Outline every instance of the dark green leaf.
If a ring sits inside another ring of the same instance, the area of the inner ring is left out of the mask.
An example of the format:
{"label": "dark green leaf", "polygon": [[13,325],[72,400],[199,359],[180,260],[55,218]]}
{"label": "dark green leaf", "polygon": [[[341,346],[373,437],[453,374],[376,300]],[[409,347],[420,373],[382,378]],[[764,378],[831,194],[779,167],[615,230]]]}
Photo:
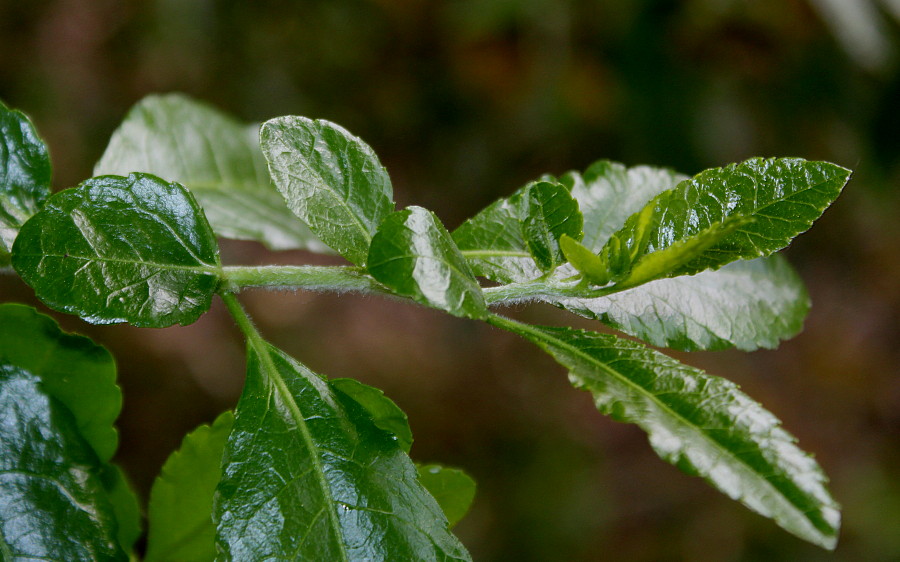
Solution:
{"label": "dark green leaf", "polygon": [[215,238],[201,210],[189,192],[177,183],[168,183],[150,174],[133,174],[127,177],[105,176],[90,179],[77,188],[58,193],[49,199],[42,210],[24,225],[13,248],[13,264],[20,276],[35,289],[37,296],[50,307],[79,315],[93,323],[129,322],[140,327],[160,327],[191,323],[209,308],[221,271]]}
{"label": "dark green leaf", "polygon": [[122,469],[115,465],[108,464],[103,467],[101,479],[118,526],[117,538],[122,549],[128,553],[132,553],[134,544],[143,533],[141,508],[137,496]]}
{"label": "dark green leaf", "polygon": [[448,523],[438,504],[419,483],[416,469],[393,436],[375,425],[370,414],[352,398],[333,390],[325,380],[266,343],[249,346],[246,385],[236,409],[234,427],[226,446],[222,477],[216,501],[217,544],[223,558],[236,560],[295,559],[317,560],[469,560],[469,555],[448,529]]}
{"label": "dark green leaf", "polygon": [[371,416],[376,426],[392,434],[405,452],[409,453],[413,441],[413,437],[406,414],[389,398],[379,389],[364,384],[354,379],[343,378],[339,379],[331,379],[329,382],[333,388],[351,398],[363,407]]}
{"label": "dark green leaf", "polygon": [[31,216],[39,210],[41,204],[50,194],[51,166],[48,152],[44,143],[38,136],[29,119],[22,113],[8,108],[0,101],[0,267],[9,264],[11,248],[21,225]]}
{"label": "dark green leaf", "polygon": [[438,219],[428,210],[415,206],[390,214],[383,222],[372,242],[368,260],[368,270],[374,278],[401,295],[409,297],[419,303],[437,308],[458,316],[477,318],[484,316],[486,310],[481,290],[468,265],[452,239]]}
{"label": "dark green leaf", "polygon": [[807,230],[840,193],[850,174],[846,169],[825,162],[809,162],[799,159],[763,159],[757,158],[723,168],[710,169],[657,196],[641,211],[631,216],[620,231],[616,232],[603,249],[601,256],[607,260],[614,278],[625,278],[637,259],[680,242],[684,243],[717,224],[722,224],[731,217],[753,218],[679,269],[678,274],[686,275],[720,267],[732,261],[766,256],[787,246],[793,237]]}
{"label": "dark green leaf", "polygon": [[9,303],[0,305],[0,363],[15,365],[41,378],[44,389],[73,413],[78,431],[93,448],[101,461],[109,461],[117,448],[118,434],[113,425],[120,412],[122,404],[121,392],[116,383],[116,367],[113,359],[107,350],[83,336],[64,333],[55,321],[27,306]]}
{"label": "dark green leaf", "polygon": [[701,476],[721,491],[759,513],[774,520],[787,531],[829,550],[835,547],[840,521],[839,508],[826,489],[827,479],[813,458],[798,448],[793,437],[781,428],[778,420],[727,380],[708,375],[637,343],[606,335],[566,328],[537,328],[497,318],[495,324],[518,333],[541,347],[569,370],[572,383],[591,392],[599,410],[619,421],[635,423],[647,432],[652,446],[661,457],[689,474]]}
{"label": "dark green leaf", "polygon": [[222,474],[221,464],[226,442],[234,421],[232,413],[228,410],[217,418],[211,426],[202,425],[185,437],[179,450],[171,454],[154,483],[150,496],[148,511],[148,533],[146,561],[207,562],[216,558],[215,539],[215,525],[212,518],[214,493]]}
{"label": "dark green leaf", "polygon": [[474,499],[476,490],[476,482],[464,472],[458,469],[444,467],[440,465],[431,464],[418,467],[419,480],[422,484],[438,502],[453,527],[468,511]]}
{"label": "dark green leaf", "polygon": [[285,198],[290,209],[307,224],[323,242],[357,265],[364,265],[371,240],[383,218],[393,210],[392,188],[389,176],[372,149],[361,140],[337,125],[323,120],[313,120],[302,117],[287,116],[270,120],[263,124],[260,134],[260,143],[276,186]]}
{"label": "dark green leaf", "polygon": [[223,237],[259,241],[274,249],[306,249],[323,252],[327,249],[289,209],[272,183],[258,141],[259,126],[242,124],[209,106],[179,94],[148,96],[135,105],[112,136],[106,150],[94,170],[95,175],[125,175],[135,172],[151,173],[182,184],[192,191],[202,206],[216,234]]}
{"label": "dark green leaf", "polygon": [[454,231],[452,236],[474,273],[496,282],[507,283],[523,281],[539,277],[543,274],[532,257],[524,237],[522,226],[522,197],[525,187],[511,197],[498,200],[464,223]]}
{"label": "dark green leaf", "polygon": [[809,298],[801,279],[782,257],[775,255],[768,258],[732,263],[717,271],[706,271],[693,276],[658,280],[626,291],[599,298],[583,298],[548,295],[535,297],[544,302],[549,302],[576,314],[592,318],[657,346],[683,350],[715,350],[735,347],[749,351],[761,348],[774,348],[783,340],[789,339],[799,333],[810,306]]}
{"label": "dark green leaf", "polygon": [[543,271],[551,271],[561,264],[566,262],[559,245],[560,236],[566,235],[577,240],[581,240],[583,220],[577,203],[566,188],[558,183],[544,182],[537,182],[527,187],[524,203],[524,215],[522,223],[523,234],[530,252],[536,262]]}
{"label": "dark green leaf", "polygon": [[117,523],[100,478],[102,465],[91,446],[79,434],[71,413],[43,390],[39,377],[12,364],[0,364],[0,408],[3,430],[0,434],[0,560],[44,559],[48,560],[128,560],[117,541]]}

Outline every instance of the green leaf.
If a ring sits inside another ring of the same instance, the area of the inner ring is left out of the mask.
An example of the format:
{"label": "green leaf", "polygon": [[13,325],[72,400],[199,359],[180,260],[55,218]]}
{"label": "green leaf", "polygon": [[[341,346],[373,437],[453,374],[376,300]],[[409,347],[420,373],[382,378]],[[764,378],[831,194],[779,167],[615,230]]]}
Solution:
{"label": "green leaf", "polygon": [[216,503],[217,545],[223,559],[250,560],[277,559],[342,560],[470,560],[467,551],[449,531],[447,521],[438,504],[419,483],[415,467],[392,435],[376,426],[368,412],[349,396],[333,391],[326,381],[278,350],[252,338],[248,351],[248,370],[244,391],[236,408],[234,427],[228,440]]}
{"label": "green leaf", "polygon": [[374,278],[402,296],[406,296],[422,304],[440,309],[457,316],[480,318],[487,313],[480,287],[467,263],[447,231],[433,213],[420,207],[413,206],[389,215],[383,222],[372,242],[368,260],[368,271]]}
{"label": "green leaf", "polygon": [[0,410],[3,414],[3,430],[0,434],[0,560],[36,559],[53,560],[128,560],[117,541],[117,522],[100,478],[102,465],[90,444],[80,436],[71,413],[60,403],[46,393],[39,377],[15,365],[5,363],[0,365]]}
{"label": "green leaf", "polygon": [[378,427],[392,434],[404,452],[409,453],[413,439],[407,416],[398,406],[379,389],[364,384],[354,379],[346,378],[330,379],[329,384],[336,390],[351,398],[364,408],[370,415],[374,424]]}
{"label": "green leaf", "polygon": [[585,317],[599,320],[605,324],[657,346],[689,351],[736,348],[749,351],[761,348],[776,348],[780,341],[789,339],[799,333],[810,307],[809,297],[801,279],[782,256],[774,255],[767,258],[735,262],[715,271],[707,271],[691,276],[657,280],[623,292],[597,298],[585,298],[544,295],[534,297]]}
{"label": "green leaf", "polygon": [[104,153],[94,169],[94,175],[127,175],[133,172],[146,172],[180,183],[192,191],[203,208],[215,233],[222,237],[259,241],[274,249],[307,249],[319,252],[328,250],[288,208],[269,177],[265,159],[259,147],[259,126],[240,123],[211,107],[180,94],[149,95],[131,109],[118,129],[114,132]]}
{"label": "green leaf", "polygon": [[444,467],[440,465],[433,464],[417,466],[419,479],[422,484],[437,501],[447,517],[452,527],[466,515],[475,497],[476,487],[475,481],[462,470]]}
{"label": "green leaf", "polygon": [[684,243],[733,217],[753,218],[678,269],[680,274],[686,275],[720,267],[734,260],[755,258],[769,255],[787,246],[792,238],[808,229],[812,224],[835,199],[849,178],[850,171],[826,162],[810,162],[794,158],[768,159],[756,158],[722,168],[710,169],[657,196],[641,211],[631,216],[620,231],[616,232],[603,249],[601,256],[609,263],[614,279],[627,277],[633,264],[645,254],[661,250],[679,242]]}
{"label": "green leaf", "polygon": [[621,164],[605,160],[594,162],[582,175],[577,172],[569,172],[561,177],[559,181],[568,187],[572,196],[578,203],[584,218],[584,237],[580,240],[584,246],[595,252],[599,252],[613,233],[620,229],[628,217],[640,210],[655,196],[674,187],[687,177],[667,169],[644,166],[639,166],[628,168]]}
{"label": "green leaf", "polygon": [[148,511],[148,533],[146,562],[156,561],[205,562],[215,559],[215,526],[212,516],[215,491],[222,474],[221,465],[226,442],[235,418],[229,410],[217,417],[211,426],[202,425],[185,437],[179,450],[172,453],[164,465],[151,490]]}
{"label": "green leaf", "polygon": [[41,378],[44,389],[73,413],[78,431],[93,448],[101,461],[110,461],[117,447],[118,435],[113,425],[121,410],[123,397],[116,383],[116,366],[109,352],[86,337],[64,333],[53,319],[25,305],[8,303],[0,305],[0,363],[15,365]]}
{"label": "green leaf", "polygon": [[[569,172],[560,177],[558,182],[564,185],[576,201],[583,217],[583,237],[580,242],[591,252],[599,252],[612,233],[616,232],[630,215],[639,210],[653,197],[674,186],[685,177],[668,170],[643,166],[627,168],[621,164],[598,160],[583,173]],[[500,283],[520,283],[538,278],[543,274],[532,257],[522,231],[525,214],[523,200],[530,184],[518,190],[508,198],[501,198],[461,225],[453,234],[454,240],[467,258],[474,273]],[[548,177],[543,181],[557,181]]]}
{"label": "green leaf", "polygon": [[39,210],[41,204],[50,194],[51,166],[48,152],[45,144],[37,134],[29,119],[22,113],[8,108],[0,101],[0,267],[9,264],[12,245],[22,224]]}
{"label": "green leaf", "polygon": [[525,206],[522,224],[523,234],[530,252],[536,262],[543,271],[550,271],[566,262],[559,245],[560,236],[566,235],[577,240],[582,238],[583,219],[577,203],[562,184],[548,182],[537,182],[528,186],[524,202]]}
{"label": "green leaf", "polygon": [[592,393],[598,409],[619,421],[635,423],[647,432],[652,446],[659,456],[689,474],[701,476],[723,493],[776,522],[786,530],[823,548],[832,549],[836,543],[840,518],[839,508],[826,489],[827,479],[813,458],[798,448],[793,437],[781,428],[777,418],[743,393],[730,381],[708,375],[637,343],[606,335],[566,328],[533,327],[495,317],[493,323],[517,333],[541,347],[569,370],[571,383]]}
{"label": "green leaf", "polygon": [[606,265],[600,257],[580,243],[567,235],[564,234],[560,240],[560,247],[567,261],[590,282],[597,285],[606,285],[609,281],[609,273]]}
{"label": "green leaf", "polygon": [[119,466],[108,464],[103,467],[101,479],[112,509],[118,527],[117,536],[118,541],[123,550],[133,555],[133,546],[143,533],[141,507],[136,494],[124,472]]}
{"label": "green leaf", "polygon": [[263,123],[260,134],[260,143],[276,186],[285,198],[290,209],[307,224],[323,242],[357,265],[364,265],[372,238],[383,218],[393,210],[392,188],[389,176],[372,149],[361,140],[334,123],[286,115]]}
{"label": "green leaf", "polygon": [[526,243],[522,227],[522,200],[526,186],[508,198],[502,198],[493,203],[458,227],[453,233],[452,238],[467,259],[473,273],[496,282],[509,283],[534,279],[541,276],[542,272],[535,262]]}
{"label": "green leaf", "polygon": [[[691,262],[700,256],[710,248],[726,239],[737,230],[747,225],[753,221],[753,217],[739,216],[732,216],[720,223],[716,223],[689,238],[678,241],[660,250],[645,254],[638,258],[626,276],[616,284],[620,288],[637,286],[661,278],[682,275],[686,268],[691,267]],[[688,269],[688,273],[694,273]]]}
{"label": "green leaf", "polygon": [[215,238],[201,210],[189,192],[177,183],[168,183],[152,175],[136,173],[127,177],[105,176],[90,179],[77,188],[61,192],[49,198],[43,209],[24,225],[13,248],[13,264],[20,276],[35,289],[38,298],[54,309],[79,315],[93,323],[127,322],[140,327],[162,327],[174,324],[190,324],[209,308],[221,271]]}

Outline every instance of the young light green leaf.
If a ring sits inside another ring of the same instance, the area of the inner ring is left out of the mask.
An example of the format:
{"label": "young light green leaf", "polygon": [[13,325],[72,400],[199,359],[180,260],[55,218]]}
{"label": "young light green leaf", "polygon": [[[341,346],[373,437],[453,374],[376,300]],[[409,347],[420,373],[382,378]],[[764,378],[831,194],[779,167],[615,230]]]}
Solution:
{"label": "young light green leaf", "polygon": [[419,479],[422,484],[437,501],[447,517],[451,526],[453,526],[466,515],[474,499],[476,490],[476,483],[471,477],[461,470],[434,464],[417,466]]}
{"label": "young light green leaf", "polygon": [[[718,268],[732,261],[767,256],[787,246],[792,238],[808,229],[812,224],[835,199],[849,178],[850,171],[826,162],[810,162],[795,158],[766,159],[757,158],[723,168],[710,169],[657,196],[642,210],[630,217],[623,228],[614,234],[600,254],[608,260],[614,278],[624,278],[638,259],[647,253],[655,252],[697,236],[716,224],[723,224],[728,218],[745,217],[754,219],[739,228],[680,268],[678,273],[685,275]],[[620,257],[629,263],[619,269]]]}
{"label": "young light green leaf", "polygon": [[39,210],[41,204],[50,194],[51,166],[47,147],[37,134],[29,119],[22,113],[8,108],[0,101],[0,266],[9,265],[11,248],[19,230],[24,222]]}
{"label": "young light green leaf", "polygon": [[577,203],[566,188],[558,183],[541,181],[529,185],[524,196],[524,204],[523,219],[521,225],[526,243],[534,260],[543,271],[550,271],[566,262],[559,245],[560,236],[566,235],[577,240],[582,238],[583,219]]}
{"label": "young light green leaf", "polygon": [[470,268],[475,274],[500,283],[509,283],[534,279],[541,276],[542,272],[535,262],[526,243],[522,227],[522,199],[526,188],[522,188],[511,197],[498,200],[458,227],[452,235],[454,241],[468,261]]}
{"label": "young light green leaf", "polygon": [[0,408],[3,430],[0,434],[0,560],[128,560],[118,542],[115,515],[100,478],[102,466],[93,449],[79,434],[71,413],[43,389],[39,377],[13,364],[1,363],[0,368]]}
{"label": "young light green leaf", "polygon": [[148,508],[148,533],[146,562],[159,561],[204,562],[216,559],[215,526],[212,516],[214,494],[222,473],[221,465],[226,442],[235,418],[230,411],[225,411],[210,425],[202,425],[185,437],[179,450],[172,453],[164,465],[152,488]]}
{"label": "young light green leaf", "polygon": [[129,322],[140,327],[160,327],[191,323],[209,308],[221,271],[215,237],[199,206],[189,192],[179,184],[166,182],[152,175],[136,173],[127,177],[103,176],[88,180],[79,187],[61,192],[49,198],[43,209],[23,226],[13,248],[13,264],[20,276],[35,289],[37,296],[51,308],[79,315],[93,323]]}
{"label": "young light green leaf", "polygon": [[180,183],[190,189],[202,206],[217,236],[259,241],[274,249],[306,249],[319,252],[328,250],[289,209],[271,181],[263,155],[259,147],[259,126],[243,124],[207,105],[180,94],[147,96],[132,108],[111,138],[109,144],[94,170],[95,175],[125,175],[135,172],[146,172]]}
{"label": "young light green leaf", "polygon": [[787,531],[826,549],[833,549],[836,543],[840,519],[839,508],[826,489],[827,479],[814,459],[796,446],[794,438],[780,427],[780,421],[743,393],[732,382],[708,375],[637,343],[602,334],[566,328],[532,327],[494,316],[493,322],[520,335],[541,347],[569,370],[571,383],[592,393],[598,409],[619,421],[635,423],[647,432],[652,446],[659,456],[691,475],[699,475],[728,496],[741,502],[754,511],[772,519]]}
{"label": "young light green leaf", "polygon": [[424,208],[412,206],[404,210],[393,213],[385,219],[372,241],[368,259],[368,271],[374,278],[402,296],[406,296],[424,305],[440,309],[457,316],[480,318],[487,313],[480,287],[465,259],[446,230],[434,214]]}
{"label": "young light green leaf", "polygon": [[292,116],[286,116],[270,120],[263,124],[260,133],[260,143],[275,184],[286,200],[289,208],[308,225],[323,242],[357,265],[364,265],[372,238],[383,218],[393,210],[392,187],[389,176],[372,149],[361,140],[334,123]]}
{"label": "young light green leaf", "polygon": [[15,365],[39,377],[45,390],[73,413],[76,426],[79,432],[92,447],[101,461],[110,461],[117,447],[118,435],[113,425],[121,410],[122,396],[116,381],[116,366],[109,352],[86,337],[63,332],[54,320],[25,305],[7,303],[0,305],[0,363]]}
{"label": "young light green leaf", "polygon": [[354,400],[370,414],[376,426],[392,434],[404,452],[409,453],[412,445],[413,439],[407,416],[398,406],[379,389],[364,384],[354,379],[346,378],[330,379],[329,383],[332,388]]}
{"label": "young light green leaf", "polygon": [[270,345],[251,340],[248,351],[248,370],[245,388],[236,409],[234,427],[226,446],[222,477],[216,499],[217,545],[223,558],[239,560],[285,559],[332,560],[470,560],[467,551],[448,530],[449,525],[438,504],[419,483],[416,469],[391,434],[376,426],[368,412],[348,395],[333,391],[325,380]]}
{"label": "young light green leaf", "polygon": [[688,351],[736,348],[748,351],[764,348],[776,348],[781,341],[789,339],[799,333],[810,307],[809,297],[802,281],[785,259],[778,255],[755,260],[734,262],[719,270],[702,272],[693,276],[657,280],[626,291],[598,298],[562,297],[551,295],[537,297],[541,301],[550,303],[582,316],[598,320],[612,327],[642,339],[653,345]]}
{"label": "young light green leaf", "polygon": [[597,285],[606,285],[609,281],[609,273],[606,265],[597,254],[595,254],[579,242],[565,234],[560,238],[560,248],[567,261],[591,283]]}
{"label": "young light green leaf", "polygon": [[660,278],[677,276],[686,270],[692,273],[691,262],[700,256],[710,248],[724,240],[737,230],[753,222],[753,218],[746,216],[732,216],[720,223],[716,223],[689,238],[678,241],[662,249],[640,256],[623,279],[617,282],[617,286],[621,288],[637,286]]}

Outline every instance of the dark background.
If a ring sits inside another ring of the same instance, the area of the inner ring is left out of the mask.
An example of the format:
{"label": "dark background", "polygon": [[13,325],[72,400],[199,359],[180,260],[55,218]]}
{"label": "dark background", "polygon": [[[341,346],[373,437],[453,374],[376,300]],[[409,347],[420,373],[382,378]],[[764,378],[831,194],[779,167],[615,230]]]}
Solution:
{"label": "dark background", "polygon": [[[853,179],[833,208],[786,252],[809,285],[814,304],[805,332],[776,351],[679,354],[687,362],[732,379],[779,416],[832,477],[832,492],[845,507],[842,539],[834,555],[808,545],[656,458],[639,429],[609,421],[594,410],[588,395],[571,388],[561,367],[525,342],[483,325],[376,298],[249,292],[242,296],[265,335],[302,361],[329,376],[352,376],[381,388],[407,411],[416,436],[413,459],[462,466],[479,481],[479,494],[470,515],[455,529],[477,560],[712,560],[899,560],[900,554],[900,263],[897,258],[900,173],[900,12],[897,0],[636,1],[474,0],[430,2],[414,0],[232,1],[0,0],[0,100],[29,114],[50,147],[57,190],[88,178],[112,131],[132,104],[150,92],[184,91],[250,122],[292,113],[337,121],[372,145],[392,174],[398,203],[431,207],[451,229],[483,206],[545,172],[583,169],[597,158],[670,166],[688,174],[752,156],[795,156],[833,161],[856,170]],[[119,458],[145,498],[155,474],[186,432],[235,404],[243,377],[242,341],[219,304],[193,326],[160,330],[88,326],[75,318],[56,315],[67,329],[88,334],[113,350],[125,395]],[[332,263],[302,252],[268,253],[256,244],[227,242],[222,249],[227,263]],[[598,327],[546,307],[524,307],[511,312],[528,321]],[[0,300],[35,303],[31,290],[10,275],[0,276]]]}

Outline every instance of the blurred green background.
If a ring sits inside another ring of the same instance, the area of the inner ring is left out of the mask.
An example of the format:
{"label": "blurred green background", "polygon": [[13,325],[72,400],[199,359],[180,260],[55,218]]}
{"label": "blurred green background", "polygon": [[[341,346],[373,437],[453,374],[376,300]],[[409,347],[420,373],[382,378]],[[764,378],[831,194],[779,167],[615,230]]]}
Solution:
{"label": "blurred green background", "polygon": [[[337,121],[372,145],[392,174],[398,203],[431,207],[452,228],[485,205],[541,174],[584,168],[597,158],[667,166],[689,173],[758,155],[831,160],[855,170],[854,178],[834,207],[787,251],[809,285],[814,304],[804,332],[775,352],[679,354],[685,361],[734,380],[779,416],[832,477],[832,492],[845,507],[842,540],[833,555],[807,545],[655,457],[640,430],[608,421],[594,410],[588,395],[571,388],[561,367],[524,342],[486,326],[375,298],[249,292],[242,296],[266,335],[297,358],[329,376],[352,376],[382,388],[408,412],[416,437],[413,458],[463,467],[480,482],[476,504],[456,530],[478,561],[900,560],[900,258],[900,2],[896,0],[607,0],[456,0],[327,0],[305,2],[181,0],[0,0],[0,99],[30,114],[50,147],[57,190],[88,178],[112,131],[132,104],[150,92],[184,91],[248,121],[292,113]],[[89,326],[74,318],[57,316],[66,328],[91,335],[117,355],[125,397],[119,458],[144,497],[164,460],[186,432],[235,404],[243,376],[242,341],[219,305],[193,326],[160,330]],[[222,250],[229,263],[334,263],[302,252],[271,253],[252,243],[226,243]],[[510,312],[529,321],[598,327],[545,307],[523,307]],[[35,303],[32,292],[13,276],[0,276],[0,300]]]}

